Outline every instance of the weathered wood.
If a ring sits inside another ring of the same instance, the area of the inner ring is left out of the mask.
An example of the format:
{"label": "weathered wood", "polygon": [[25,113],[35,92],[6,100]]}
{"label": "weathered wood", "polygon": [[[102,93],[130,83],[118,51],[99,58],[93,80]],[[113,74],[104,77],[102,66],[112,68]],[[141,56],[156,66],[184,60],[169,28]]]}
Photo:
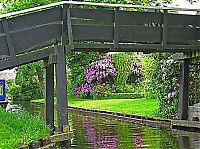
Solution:
{"label": "weathered wood", "polygon": [[14,65],[17,61],[16,58],[16,53],[12,40],[9,30],[8,23],[6,19],[4,18],[3,17],[2,22],[3,28],[5,35],[8,47],[9,52],[9,56],[11,56],[11,59]]}
{"label": "weathered wood", "polygon": [[181,42],[185,44],[186,43],[199,40],[199,28],[183,27],[169,27],[168,30],[168,34],[167,38],[169,43],[175,43],[177,44]]}
{"label": "weathered wood", "polygon": [[61,25],[59,22],[58,24],[44,25],[46,26],[37,27],[30,30],[26,30],[24,31],[11,34],[11,38],[12,37],[16,52],[17,53],[21,52],[34,46],[36,48],[41,45],[45,43],[45,42],[52,41],[54,38],[55,40],[61,37]]}
{"label": "weathered wood", "polygon": [[114,12],[111,10],[92,9],[85,9],[71,8],[71,16],[74,21],[76,21],[74,20],[80,21],[81,24],[84,24],[89,22],[93,24],[106,25],[111,25],[113,24]]}
{"label": "weathered wood", "polygon": [[164,50],[167,44],[167,23],[168,19],[167,12],[168,14],[167,10],[164,10],[163,15],[163,19],[162,17],[163,21],[163,25],[162,38],[162,47]]}
{"label": "weathered wood", "polygon": [[[104,52],[108,51],[106,52],[138,52],[142,51],[148,53],[150,52],[161,51],[162,47],[162,45],[160,44],[120,44],[118,45],[118,49],[114,49],[114,45],[112,44],[89,44],[79,43],[75,43],[75,47],[74,51],[91,51],[100,52],[100,51]],[[163,50],[162,51],[163,53]]]}
{"label": "weathered wood", "polygon": [[51,55],[52,53],[53,55],[54,49],[55,48],[48,48],[48,49],[36,51],[35,52],[27,53],[24,55],[20,55],[15,58],[17,58],[17,62],[14,66],[13,64],[11,60],[11,59],[6,60],[4,61],[0,61],[0,71],[5,69],[12,68],[22,65],[33,62],[43,59]]}
{"label": "weathered wood", "polygon": [[199,22],[200,18],[200,16],[196,15],[192,15],[184,14],[186,15],[178,14],[168,14],[168,25],[171,26],[180,26],[185,27],[183,26],[187,27],[185,26],[196,27],[194,26],[198,27],[197,26],[199,27],[200,26]]}
{"label": "weathered wood", "polygon": [[66,5],[63,5],[62,10],[62,29],[61,40],[61,44],[64,44],[62,45],[67,44],[67,34],[68,34],[66,29],[67,27],[67,9],[68,9]]}
{"label": "weathered wood", "polygon": [[114,39],[113,44],[114,42],[114,48],[118,48],[119,40],[119,19],[120,21],[119,14],[119,8],[115,8],[115,12],[114,23]]}
{"label": "weathered wood", "polygon": [[129,11],[120,11],[119,14],[120,21],[119,22],[120,25],[143,25],[145,24],[150,26],[151,25],[153,24],[151,23],[155,23],[155,25],[163,24],[162,23],[162,13],[145,12],[141,12]]}
{"label": "weathered wood", "polygon": [[59,45],[61,46],[56,46],[57,59],[56,70],[56,82],[57,100],[57,105],[58,129],[59,129],[58,132],[61,133],[63,132],[63,126],[68,125],[68,109],[67,100],[66,83],[66,65],[65,54],[65,50],[63,45]]}
{"label": "weathered wood", "polygon": [[44,11],[41,11],[29,14],[26,14],[12,18],[8,19],[8,24],[11,32],[12,31],[13,31],[26,28],[26,29],[35,28],[35,27],[51,23],[56,22],[62,21],[61,20],[61,7],[58,7],[54,8],[48,9]]}
{"label": "weathered wood", "polygon": [[43,9],[49,9],[47,8],[55,7],[66,4],[76,5],[80,5],[95,6],[107,7],[111,7],[116,8],[114,7],[127,8],[136,8],[148,10],[148,9],[151,10],[151,9],[156,10],[168,10],[191,11],[199,11],[199,9],[184,8],[176,7],[160,7],[148,6],[136,5],[132,5],[116,4],[100,3],[83,2],[67,1],[61,1],[63,2],[54,3],[46,5],[36,7],[19,11],[6,14],[2,15],[0,15],[0,19],[3,18],[10,17],[26,13],[30,13],[35,11],[39,11]]}
{"label": "weathered wood", "polygon": [[189,96],[188,94],[189,78],[189,59],[186,59],[181,62],[180,76],[179,91],[178,111],[178,118],[181,120],[187,120],[188,116],[188,100]]}
{"label": "weathered wood", "polygon": [[162,28],[161,27],[145,26],[126,26],[124,25],[119,27],[119,42],[133,42],[131,43],[138,42],[148,42],[148,43],[152,42],[157,43],[161,43],[161,32]]}
{"label": "weathered wood", "polygon": [[46,86],[45,91],[45,100],[46,98],[45,107],[45,115],[46,123],[49,127],[50,125],[51,130],[51,134],[54,134],[54,64],[48,64],[48,57],[44,62],[46,66],[45,67],[45,72],[46,70],[45,77],[46,75],[45,80],[46,80],[45,83],[46,83],[45,86]]}
{"label": "weathered wood", "polygon": [[[65,9],[67,9],[67,29],[68,33],[69,47],[71,52],[71,48],[73,51],[74,47],[73,36],[72,30],[71,15],[71,11],[69,7],[69,6]],[[65,30],[65,28],[62,29]]]}
{"label": "weathered wood", "polygon": [[0,21],[0,37],[3,36],[4,36],[4,31],[2,22],[2,18]]}
{"label": "weathered wood", "polygon": [[74,25],[72,26],[73,30],[73,37],[74,41],[104,41],[104,42],[108,41],[113,42],[113,26],[101,26],[85,25]]}
{"label": "weathered wood", "polygon": [[166,46],[166,50],[174,51],[174,52],[178,51],[182,52],[186,52],[186,49],[188,52],[194,50],[199,50],[200,49],[200,45],[193,45],[185,44],[181,45],[180,43],[176,44],[169,44]]}
{"label": "weathered wood", "polygon": [[190,139],[189,141],[189,136],[179,136],[179,141],[180,139],[179,145],[179,149],[187,149],[191,148]]}
{"label": "weathered wood", "polygon": [[11,54],[9,54],[7,42],[5,36],[0,36],[0,55],[5,55],[9,56]]}

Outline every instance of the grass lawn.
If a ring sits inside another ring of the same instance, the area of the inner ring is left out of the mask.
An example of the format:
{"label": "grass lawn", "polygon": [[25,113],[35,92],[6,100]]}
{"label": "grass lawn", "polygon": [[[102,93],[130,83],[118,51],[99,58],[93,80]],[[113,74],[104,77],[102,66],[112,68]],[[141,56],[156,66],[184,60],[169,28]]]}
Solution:
{"label": "grass lawn", "polygon": [[36,118],[32,116],[27,113],[23,112],[24,113],[15,113],[7,112],[1,108],[0,109],[0,149],[8,149],[17,148],[25,144],[27,144],[33,141],[35,141],[43,138],[50,135],[50,128],[45,125],[45,123],[38,118]]}
{"label": "grass lawn", "polygon": [[[96,109],[106,110],[125,113],[131,114],[135,114],[153,117],[156,117],[156,112],[158,108],[158,100],[154,99],[116,99],[98,100],[82,99],[78,99],[74,97],[69,97],[69,105],[75,107],[80,107]],[[34,100],[34,102],[44,102],[44,99],[40,99],[38,100]]]}

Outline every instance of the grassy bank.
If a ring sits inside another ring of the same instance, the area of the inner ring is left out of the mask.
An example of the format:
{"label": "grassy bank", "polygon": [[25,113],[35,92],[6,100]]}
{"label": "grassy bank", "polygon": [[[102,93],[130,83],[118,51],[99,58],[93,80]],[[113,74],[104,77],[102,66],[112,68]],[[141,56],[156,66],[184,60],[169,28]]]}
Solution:
{"label": "grassy bank", "polygon": [[50,130],[49,127],[46,126],[45,123],[38,118],[36,118],[24,112],[22,113],[15,113],[7,112],[1,108],[0,109],[0,149],[12,149],[17,148],[25,144],[27,144],[33,141],[38,140],[45,137],[51,135],[49,134]]}
{"label": "grassy bank", "polygon": [[[118,112],[126,113],[131,114],[135,114],[147,116],[156,117],[156,112],[158,108],[158,101],[154,99],[116,99],[98,100],[80,99],[75,98],[70,96],[69,98],[68,96],[69,101],[69,105],[75,107],[80,107],[97,109],[113,111]],[[34,100],[34,102],[44,102],[44,99],[40,99],[38,100]]]}

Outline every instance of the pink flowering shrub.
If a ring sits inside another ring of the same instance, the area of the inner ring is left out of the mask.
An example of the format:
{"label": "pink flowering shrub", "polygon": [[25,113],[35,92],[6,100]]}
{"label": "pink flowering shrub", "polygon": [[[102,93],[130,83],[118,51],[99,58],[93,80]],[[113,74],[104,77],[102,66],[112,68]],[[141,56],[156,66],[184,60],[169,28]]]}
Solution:
{"label": "pink flowering shrub", "polygon": [[114,78],[117,74],[117,71],[112,62],[112,57],[110,56],[101,56],[99,60],[95,62],[90,63],[88,66],[88,68],[85,73],[86,77],[86,83],[77,88],[75,88],[76,93],[77,97],[80,97],[82,92],[84,95],[84,97],[92,96],[92,89],[95,85],[104,84],[104,85],[106,84],[110,85],[113,84],[113,76]]}

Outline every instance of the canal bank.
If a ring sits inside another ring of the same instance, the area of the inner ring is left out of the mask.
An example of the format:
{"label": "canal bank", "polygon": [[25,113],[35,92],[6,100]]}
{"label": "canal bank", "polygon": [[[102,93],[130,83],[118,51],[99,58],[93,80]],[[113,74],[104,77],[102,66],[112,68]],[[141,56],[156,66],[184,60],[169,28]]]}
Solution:
{"label": "canal bank", "polygon": [[[179,129],[183,130],[200,132],[200,123],[199,121],[195,121],[179,120],[165,119],[153,116],[149,116],[149,113],[153,113],[152,111],[156,109],[157,108],[149,108],[145,109],[146,115],[143,115],[144,112],[142,110],[143,110],[141,106],[142,111],[137,111],[137,113],[141,113],[143,114],[130,114],[130,111],[126,113],[126,112],[118,112],[117,110],[120,109],[110,107],[111,106],[122,106],[119,104],[115,104],[117,105],[110,104],[111,99],[110,101],[106,101],[104,105],[109,102],[109,106],[106,107],[105,110],[100,109],[103,108],[100,103],[97,102],[97,105],[93,106],[94,105],[88,102],[92,102],[94,101],[85,102],[87,101],[82,101],[83,103],[86,102],[85,104],[80,104],[79,101],[76,105],[76,101],[70,101],[69,104],[69,110],[76,110],[81,112],[85,112],[89,114],[102,115],[102,116],[111,117],[121,120],[148,126],[166,128],[166,127],[174,129]],[[153,100],[146,100],[142,99],[144,100],[130,100],[129,105],[126,109],[129,109],[130,106],[132,106],[139,104],[141,105],[140,101],[144,102],[149,101],[155,101]],[[33,100],[32,103],[35,104],[43,104],[45,103],[41,100]],[[145,103],[150,105],[151,106],[156,106],[155,102],[151,103]],[[134,110],[136,109],[132,108],[132,112],[136,111]],[[122,101],[126,102],[126,99]],[[106,110],[110,108],[112,110]],[[112,111],[113,108],[116,111]],[[133,104],[132,102],[137,102]],[[118,100],[114,100],[112,101],[116,101]],[[150,111],[152,112],[148,112],[148,110]],[[135,108],[138,110],[137,107]]]}

